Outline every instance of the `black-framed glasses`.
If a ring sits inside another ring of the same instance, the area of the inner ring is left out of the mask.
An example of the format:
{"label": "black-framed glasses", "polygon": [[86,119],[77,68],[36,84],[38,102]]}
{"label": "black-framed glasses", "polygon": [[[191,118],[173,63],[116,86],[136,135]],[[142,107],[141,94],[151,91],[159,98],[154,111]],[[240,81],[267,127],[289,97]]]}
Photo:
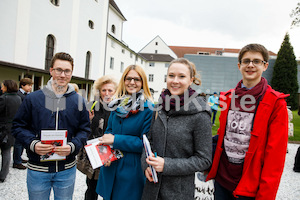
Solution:
{"label": "black-framed glasses", "polygon": [[268,62],[259,59],[255,59],[251,61],[250,59],[242,59],[240,62],[241,65],[246,66],[247,66],[252,62],[253,65],[256,66],[262,66],[262,65],[267,63]]}
{"label": "black-framed glasses", "polygon": [[72,70],[68,69],[64,70],[60,68],[53,68],[53,70],[55,70],[56,75],[61,75],[64,71],[64,73],[66,76],[70,76],[72,74]]}
{"label": "black-framed glasses", "polygon": [[125,81],[130,82],[132,81],[130,80],[134,80],[134,82],[141,82],[141,78],[137,77],[127,77],[126,76]]}

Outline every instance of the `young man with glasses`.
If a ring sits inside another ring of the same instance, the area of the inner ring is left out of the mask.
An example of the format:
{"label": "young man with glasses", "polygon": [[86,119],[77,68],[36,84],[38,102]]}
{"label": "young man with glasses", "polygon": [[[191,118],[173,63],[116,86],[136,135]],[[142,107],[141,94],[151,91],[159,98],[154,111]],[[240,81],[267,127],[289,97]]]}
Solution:
{"label": "young man with glasses", "polygon": [[236,88],[226,92],[222,92],[220,96],[220,104],[222,108],[220,119],[220,127],[218,131],[218,141],[213,161],[212,167],[206,180],[215,179],[215,198],[218,200],[236,199],[275,200],[281,176],[283,171],[287,146],[288,134],[288,115],[286,106],[286,102],[284,98],[288,96],[273,90],[268,84],[266,79],[262,77],[263,72],[267,70],[268,66],[269,53],[265,47],[259,44],[249,44],[242,48],[239,53],[238,60],[239,60],[238,67],[242,75],[242,80],[237,84]]}
{"label": "young man with glasses", "polygon": [[[53,187],[55,199],[72,199],[74,188],[76,172],[76,162],[75,157],[86,140],[90,129],[89,116],[85,106],[83,98],[74,91],[74,87],[68,84],[72,78],[73,64],[73,59],[68,53],[56,53],[51,62],[51,66],[50,70],[51,78],[43,89],[32,93],[26,97],[16,115],[13,124],[13,134],[17,140],[21,141],[26,147],[29,160],[27,164],[28,169],[27,174],[27,184],[29,199],[33,200],[38,199],[49,199],[50,192]],[[41,142],[41,134],[45,130],[51,130],[54,135],[61,130],[66,131],[67,144],[61,146],[57,146],[50,144],[45,144]],[[65,156],[66,158],[62,160],[41,161],[41,157],[50,153],[54,153],[60,156]]]}

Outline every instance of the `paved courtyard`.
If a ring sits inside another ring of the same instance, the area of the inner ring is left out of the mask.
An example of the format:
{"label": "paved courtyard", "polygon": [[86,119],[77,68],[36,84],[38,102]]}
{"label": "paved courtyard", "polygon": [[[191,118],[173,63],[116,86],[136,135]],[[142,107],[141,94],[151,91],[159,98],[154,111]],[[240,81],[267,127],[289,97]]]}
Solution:
{"label": "paved courtyard", "polygon": [[[294,158],[299,144],[293,144],[289,143],[288,146],[289,153],[287,153],[285,166],[280,185],[276,200],[300,200],[300,173],[296,173],[292,170],[294,162]],[[0,200],[26,200],[28,199],[26,183],[26,170],[19,170],[12,168],[12,162],[10,171],[4,183],[0,183]],[[77,174],[74,195],[73,200],[80,200],[84,199],[84,193],[86,189],[86,185],[85,180],[86,180],[86,176],[77,170]],[[51,199],[53,199],[53,194],[51,194]],[[1,158],[0,161],[1,164]],[[276,162],[276,160],[273,161]]]}

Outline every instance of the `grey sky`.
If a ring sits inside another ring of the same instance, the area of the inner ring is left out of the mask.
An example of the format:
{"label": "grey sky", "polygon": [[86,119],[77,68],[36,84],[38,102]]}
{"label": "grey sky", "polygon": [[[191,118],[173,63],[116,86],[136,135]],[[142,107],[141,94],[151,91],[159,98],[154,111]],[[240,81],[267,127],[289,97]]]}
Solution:
{"label": "grey sky", "polygon": [[300,27],[290,30],[290,25],[292,20],[289,15],[296,6],[299,0],[218,0],[211,1],[205,0],[189,0],[185,1],[179,0],[115,0],[120,9],[127,20],[124,24],[123,31],[123,39],[133,50],[137,52],[141,49],[156,36],[159,35],[168,45],[187,46],[235,48],[240,48],[249,43],[261,43],[268,49],[276,53],[278,52],[286,32],[290,32],[290,41],[294,49],[295,54],[300,60]]}

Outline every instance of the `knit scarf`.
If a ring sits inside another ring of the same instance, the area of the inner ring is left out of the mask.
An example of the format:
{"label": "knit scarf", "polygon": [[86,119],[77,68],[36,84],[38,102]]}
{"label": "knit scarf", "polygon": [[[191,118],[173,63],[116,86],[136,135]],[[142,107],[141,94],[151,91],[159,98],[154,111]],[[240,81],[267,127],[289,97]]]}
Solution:
{"label": "knit scarf", "polygon": [[113,110],[115,109],[116,115],[122,118],[128,118],[130,115],[138,113],[139,109],[141,108],[141,104],[145,102],[144,101],[143,89],[140,90],[140,91],[134,94],[130,95],[125,95],[124,97],[112,100],[109,104],[108,107]]}
{"label": "knit scarf", "polygon": [[[161,93],[160,98],[162,99],[161,102],[162,102],[161,104],[163,108],[166,111],[170,111],[168,110],[166,110],[166,103],[171,103],[170,104],[170,110],[177,108],[176,107],[176,99],[178,99],[173,97],[171,98],[170,98],[172,95],[168,89],[166,89]],[[190,87],[184,92],[188,92],[189,97],[193,95],[196,91],[194,90]],[[180,100],[180,106],[183,106],[185,102],[184,101],[184,94],[178,96]],[[170,99],[170,101],[168,102],[166,102],[166,99],[167,95]]]}
{"label": "knit scarf", "polygon": [[[254,97],[255,99],[255,103],[253,104],[247,104],[243,105],[247,108],[251,108],[254,104],[256,106],[259,100],[261,100],[267,89],[267,84],[268,86],[267,80],[263,77],[262,77],[260,82],[255,86],[252,89],[242,88],[242,80],[238,83],[235,89],[235,107],[240,109],[242,112],[243,110],[241,106],[241,98],[246,95],[250,95]],[[254,112],[256,107],[252,107],[255,108],[249,111],[247,112]],[[248,101],[250,100],[246,98],[245,100]]]}

